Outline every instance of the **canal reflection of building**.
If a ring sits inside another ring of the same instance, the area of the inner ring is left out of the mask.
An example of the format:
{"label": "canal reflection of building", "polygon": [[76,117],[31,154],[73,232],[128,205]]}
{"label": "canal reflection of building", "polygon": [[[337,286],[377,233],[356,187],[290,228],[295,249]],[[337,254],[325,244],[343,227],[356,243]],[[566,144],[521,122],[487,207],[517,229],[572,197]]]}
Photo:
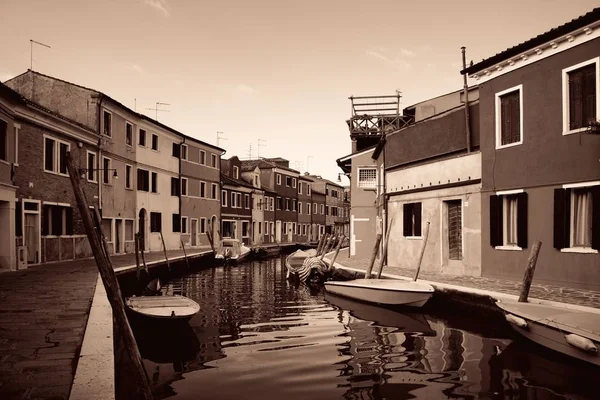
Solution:
{"label": "canal reflection of building", "polygon": [[342,352],[353,357],[344,364],[343,375],[347,376],[347,398],[366,396],[366,398],[382,398],[385,393],[402,398],[439,398],[443,392],[443,397],[475,398],[484,393],[490,393],[492,389],[491,378],[494,372],[490,368],[500,368],[490,360],[496,356],[496,346],[504,346],[505,341],[485,338],[465,331],[451,328],[433,319],[429,319],[431,328],[436,332],[435,336],[420,336],[390,328],[375,326],[370,322],[354,318],[346,312],[342,312],[342,319],[348,330],[349,341]]}

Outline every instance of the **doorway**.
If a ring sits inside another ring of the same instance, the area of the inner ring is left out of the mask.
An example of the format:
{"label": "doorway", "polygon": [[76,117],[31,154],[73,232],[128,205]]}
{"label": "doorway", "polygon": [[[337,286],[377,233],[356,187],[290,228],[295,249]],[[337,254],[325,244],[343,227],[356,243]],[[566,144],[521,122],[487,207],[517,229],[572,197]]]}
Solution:
{"label": "doorway", "polygon": [[281,242],[282,224],[283,223],[279,220],[277,221],[276,222],[276,227],[275,232],[276,238],[275,236],[276,242]]}
{"label": "doorway", "polygon": [[196,219],[191,219],[191,246],[197,246],[197,230],[198,220]]}
{"label": "doorway", "polygon": [[23,243],[27,250],[27,256],[28,264],[38,264],[42,262],[40,253],[41,245],[41,226],[40,205],[40,201],[31,201],[23,200],[23,211],[24,215],[23,222]]}
{"label": "doorway", "polygon": [[146,235],[147,213],[146,211],[143,207],[139,212],[139,224],[138,229],[140,240],[140,247],[141,251],[145,251],[146,249],[145,245],[146,239]]}
{"label": "doorway", "polygon": [[115,253],[120,253],[122,252],[121,248],[122,238],[121,231],[122,233],[122,219],[116,219],[115,222]]}

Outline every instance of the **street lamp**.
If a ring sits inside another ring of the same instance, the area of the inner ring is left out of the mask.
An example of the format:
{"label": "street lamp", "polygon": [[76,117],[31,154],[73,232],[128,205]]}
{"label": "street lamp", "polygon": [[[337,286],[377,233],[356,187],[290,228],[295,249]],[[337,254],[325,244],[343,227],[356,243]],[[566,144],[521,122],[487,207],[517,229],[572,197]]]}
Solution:
{"label": "street lamp", "polygon": [[113,177],[114,179],[118,179],[117,169],[110,168],[108,169],[94,169],[80,168],[79,170],[81,178],[85,178],[87,172],[90,171],[103,171],[105,170],[110,171],[114,171],[113,173]]}

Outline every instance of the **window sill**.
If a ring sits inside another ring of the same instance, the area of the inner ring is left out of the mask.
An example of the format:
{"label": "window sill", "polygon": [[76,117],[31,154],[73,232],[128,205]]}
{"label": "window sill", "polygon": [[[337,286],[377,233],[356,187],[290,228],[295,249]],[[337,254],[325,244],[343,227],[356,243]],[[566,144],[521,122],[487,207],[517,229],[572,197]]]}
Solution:
{"label": "window sill", "polygon": [[586,247],[573,247],[571,248],[564,248],[560,250],[563,253],[572,253],[591,254],[598,254],[598,250]]}
{"label": "window sill", "polygon": [[581,128],[565,131],[563,131],[562,135],[565,136],[578,133],[584,132],[588,130],[588,128],[587,127],[583,127]]}
{"label": "window sill", "polygon": [[[10,165],[10,164],[7,160],[1,159],[0,158],[0,163],[7,164],[5,165]],[[14,164],[17,165],[19,164]],[[47,170],[46,172],[48,172]]]}
{"label": "window sill", "polygon": [[421,240],[424,238],[421,236],[405,236],[404,238],[408,240]]}
{"label": "window sill", "polygon": [[513,147],[515,146],[522,145],[523,143],[522,139],[521,141],[512,143],[509,144],[496,146],[496,150]]}
{"label": "window sill", "polygon": [[131,144],[127,144],[126,142],[126,147],[132,148],[134,146]]}
{"label": "window sill", "polygon": [[131,191],[133,191],[135,189],[126,187],[125,189]]}
{"label": "window sill", "polygon": [[495,246],[495,250],[515,251],[520,251],[524,250],[522,248],[518,246],[505,245],[503,246]]}

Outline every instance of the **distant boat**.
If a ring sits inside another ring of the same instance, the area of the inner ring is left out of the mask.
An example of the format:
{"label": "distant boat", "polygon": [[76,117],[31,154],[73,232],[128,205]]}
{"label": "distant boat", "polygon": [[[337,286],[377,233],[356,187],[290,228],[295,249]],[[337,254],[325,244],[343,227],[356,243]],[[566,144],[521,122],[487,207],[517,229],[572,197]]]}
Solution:
{"label": "distant boat", "polygon": [[507,301],[497,301],[497,306],[504,311],[506,319],[515,331],[534,342],[551,349],[583,361],[600,366],[600,356],[599,352],[600,342],[600,314],[578,311],[562,307],[525,302]]}
{"label": "distant boat", "polygon": [[186,297],[178,295],[169,295],[165,296],[135,296],[127,298],[125,303],[129,310],[138,315],[155,320],[182,320],[186,321],[190,319],[199,312],[200,308],[199,304],[192,300]]}
{"label": "distant boat", "polygon": [[251,249],[243,244],[239,239],[222,239],[219,247],[216,253],[215,258],[216,260],[234,262],[240,262],[251,254]]}
{"label": "distant boat", "polygon": [[423,282],[392,279],[355,279],[347,281],[333,281],[325,282],[325,287],[327,292],[366,302],[387,305],[399,305],[417,307],[422,307],[434,293],[434,288],[430,285]]}
{"label": "distant boat", "polygon": [[316,251],[312,249],[307,251],[298,250],[287,257],[285,263],[287,270],[287,278],[300,281],[301,282],[323,281],[331,274],[332,270],[328,265],[318,257],[316,257]]}

